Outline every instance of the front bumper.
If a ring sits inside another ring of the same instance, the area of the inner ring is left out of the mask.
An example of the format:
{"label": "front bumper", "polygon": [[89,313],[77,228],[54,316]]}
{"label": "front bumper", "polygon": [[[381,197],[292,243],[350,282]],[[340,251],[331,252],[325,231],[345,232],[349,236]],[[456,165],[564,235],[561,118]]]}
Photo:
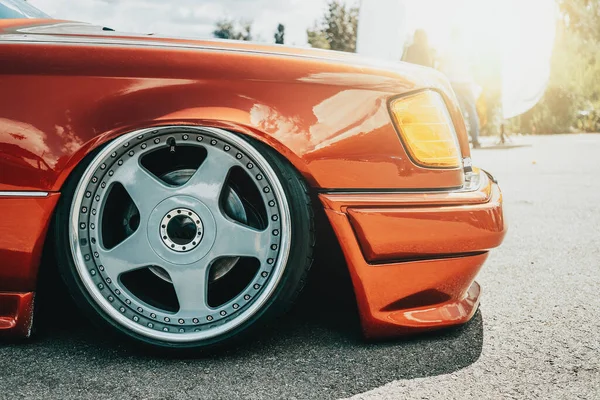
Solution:
{"label": "front bumper", "polygon": [[483,171],[475,170],[474,186],[451,192],[338,193],[321,194],[320,198],[345,255],[354,287],[364,332],[367,337],[386,337],[413,333],[465,323],[473,317],[479,303],[480,287],[474,280],[487,257],[489,250],[501,244],[506,232],[502,208],[502,196],[498,185]]}

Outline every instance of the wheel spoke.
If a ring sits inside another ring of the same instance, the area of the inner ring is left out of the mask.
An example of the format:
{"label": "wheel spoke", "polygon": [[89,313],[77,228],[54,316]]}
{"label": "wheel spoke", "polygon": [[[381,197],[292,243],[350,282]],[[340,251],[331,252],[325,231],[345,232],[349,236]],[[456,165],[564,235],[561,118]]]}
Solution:
{"label": "wheel spoke", "polygon": [[218,203],[224,185],[230,170],[236,163],[234,157],[228,154],[212,148],[207,148],[208,153],[207,157],[187,183],[183,186],[182,191],[211,202],[214,204]]}
{"label": "wheel spoke", "polygon": [[134,167],[132,162],[116,170],[113,180],[122,184],[125,189],[131,197],[138,209],[141,215],[144,216],[148,214],[154,206],[169,195],[170,188],[160,181],[136,162]]}
{"label": "wheel spoke", "polygon": [[114,279],[123,273],[147,266],[156,264],[155,254],[151,249],[146,236],[144,233],[145,229],[140,226],[134,233],[112,249],[105,249],[98,245],[98,251],[102,264],[106,270],[107,274]]}
{"label": "wheel spoke", "polygon": [[215,243],[211,252],[215,257],[228,256],[255,257],[261,259],[268,251],[270,243],[270,233],[268,230],[264,231],[260,231],[250,227],[231,220],[222,215],[217,223],[217,235]]}
{"label": "wheel spoke", "polygon": [[209,309],[207,298],[207,282],[208,266],[206,262],[199,261],[195,264],[181,268],[168,270],[176,293],[180,308],[178,314],[182,316],[198,316],[207,313]]}

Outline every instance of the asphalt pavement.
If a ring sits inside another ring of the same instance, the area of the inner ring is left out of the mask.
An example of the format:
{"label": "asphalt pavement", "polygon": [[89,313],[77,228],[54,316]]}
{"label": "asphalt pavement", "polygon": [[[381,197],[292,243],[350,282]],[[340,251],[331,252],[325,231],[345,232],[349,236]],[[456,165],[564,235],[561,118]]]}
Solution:
{"label": "asphalt pavement", "polygon": [[172,359],[144,353],[101,333],[81,317],[53,278],[52,268],[46,268],[46,287],[41,294],[35,338],[22,342],[0,341],[0,398],[81,399],[135,398],[270,399],[330,399],[354,397],[361,399],[484,399],[505,398],[600,399],[600,180],[600,135],[562,135],[515,139],[528,147],[474,150],[474,163],[492,171],[503,189],[509,232],[502,247],[493,251],[478,279],[483,289],[482,306],[473,321],[463,327],[413,338],[374,343],[365,342],[361,337],[356,311],[343,265],[317,265],[309,286],[293,311],[255,339],[240,347],[215,356]]}

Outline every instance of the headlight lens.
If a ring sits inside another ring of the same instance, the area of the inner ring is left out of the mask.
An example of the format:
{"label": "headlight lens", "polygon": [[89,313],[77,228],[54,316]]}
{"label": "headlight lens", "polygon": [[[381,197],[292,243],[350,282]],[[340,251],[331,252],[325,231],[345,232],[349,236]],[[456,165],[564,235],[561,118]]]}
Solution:
{"label": "headlight lens", "polygon": [[461,153],[453,123],[443,99],[439,93],[432,91],[425,91],[412,95],[395,99],[390,106],[392,117],[402,137],[404,143],[410,155],[416,163],[426,167],[445,168],[455,168],[461,166]]}

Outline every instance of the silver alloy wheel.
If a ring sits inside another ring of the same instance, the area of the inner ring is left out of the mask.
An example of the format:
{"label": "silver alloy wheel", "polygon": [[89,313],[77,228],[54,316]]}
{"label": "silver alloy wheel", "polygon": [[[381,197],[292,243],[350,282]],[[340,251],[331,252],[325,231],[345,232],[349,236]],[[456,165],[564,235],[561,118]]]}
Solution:
{"label": "silver alloy wheel", "polygon": [[[286,267],[291,246],[290,210],[283,188],[275,172],[261,154],[246,141],[231,133],[220,129],[182,126],[138,130],[119,137],[102,150],[89,165],[77,187],[70,212],[70,244],[77,272],[91,298],[115,321],[127,329],[150,338],[168,342],[193,342],[216,337],[232,330],[256,314],[272,295]],[[230,171],[233,167],[242,168],[258,190],[266,211],[266,229],[259,230],[232,220],[224,213],[220,204],[221,193]],[[224,257],[253,257],[261,263],[258,271],[247,286],[236,297],[217,307],[210,307],[207,300],[209,270],[214,261]],[[171,186],[149,173],[140,160],[145,154],[174,145],[198,146],[206,149],[206,158],[187,182],[180,186]],[[139,224],[133,233],[113,248],[103,246],[102,236],[104,207],[111,187],[117,183],[123,186],[139,210]],[[120,280],[121,275],[139,268],[159,267],[169,274],[179,303],[179,310],[168,311],[137,298]],[[180,225],[195,231],[197,236],[169,236],[168,221],[176,217]]]}

